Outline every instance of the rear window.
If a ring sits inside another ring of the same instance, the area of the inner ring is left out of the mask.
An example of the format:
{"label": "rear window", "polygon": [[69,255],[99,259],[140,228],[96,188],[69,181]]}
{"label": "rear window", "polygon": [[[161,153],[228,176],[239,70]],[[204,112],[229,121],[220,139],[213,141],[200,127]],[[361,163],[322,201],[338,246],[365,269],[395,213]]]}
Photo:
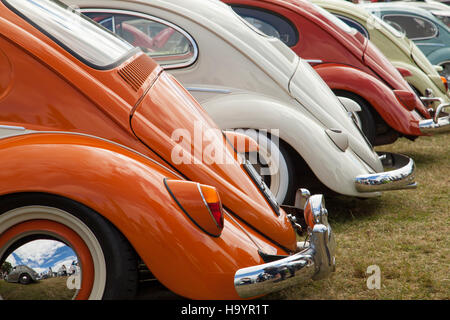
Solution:
{"label": "rear window", "polygon": [[343,31],[350,34],[355,34],[357,31],[353,28],[349,26],[334,15],[325,9],[313,3],[310,3],[320,14],[326,18],[336,26]]}
{"label": "rear window", "polygon": [[389,24],[396,29],[405,33],[407,37],[413,40],[426,39],[435,38],[438,34],[438,30],[436,26],[430,21],[426,19],[420,17],[407,15],[400,15],[391,14],[383,16],[383,20]]}
{"label": "rear window", "polygon": [[4,4],[33,25],[56,42],[70,53],[89,66],[99,69],[107,69],[115,66],[130,56],[134,47],[107,30],[99,26],[89,19],[75,12],[69,7],[57,0],[3,0]]}
{"label": "rear window", "polygon": [[299,37],[297,31],[291,22],[278,15],[268,11],[252,7],[232,6],[233,10],[247,22],[267,36],[278,38],[288,46],[292,47],[297,44]]}
{"label": "rear window", "polygon": [[346,17],[342,16],[336,14],[335,16],[345,23],[350,27],[355,29],[360,32],[363,36],[369,39],[370,39],[370,35],[368,31],[360,24],[354,20]]}
{"label": "rear window", "polygon": [[450,10],[448,11],[432,11],[431,13],[443,23],[449,28],[450,28]]}
{"label": "rear window", "polygon": [[379,22],[381,26],[385,28],[392,34],[396,37],[399,38],[403,38],[405,35],[405,33],[403,29],[401,28],[396,28],[395,25],[396,24],[392,25],[379,18],[378,16],[372,15],[378,24]]}
{"label": "rear window", "polygon": [[129,43],[136,47],[140,47],[143,51],[161,65],[167,69],[172,68],[179,68],[192,65],[196,61],[198,54],[198,48],[193,38],[181,28],[159,18],[136,12],[130,12],[121,10],[93,9],[83,9],[82,12],[87,16],[109,30],[118,35]]}

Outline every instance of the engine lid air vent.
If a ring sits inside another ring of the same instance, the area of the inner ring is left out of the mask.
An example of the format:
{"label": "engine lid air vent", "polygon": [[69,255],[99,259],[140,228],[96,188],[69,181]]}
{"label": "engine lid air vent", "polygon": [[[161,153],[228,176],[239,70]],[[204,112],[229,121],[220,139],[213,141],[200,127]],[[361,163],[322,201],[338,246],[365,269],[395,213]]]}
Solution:
{"label": "engine lid air vent", "polygon": [[[119,75],[124,79],[124,81],[132,87],[134,91],[138,91],[143,85],[147,79],[152,73],[155,68],[155,65],[151,59],[145,55],[142,55],[137,58],[129,63],[118,70]],[[154,74],[155,80],[158,73]]]}

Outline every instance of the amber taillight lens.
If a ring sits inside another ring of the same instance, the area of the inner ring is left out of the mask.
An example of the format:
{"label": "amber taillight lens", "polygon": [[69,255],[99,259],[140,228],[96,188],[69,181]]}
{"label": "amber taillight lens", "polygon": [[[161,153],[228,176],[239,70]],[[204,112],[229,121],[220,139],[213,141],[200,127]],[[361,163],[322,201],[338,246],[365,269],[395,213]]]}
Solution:
{"label": "amber taillight lens", "polygon": [[219,227],[219,228],[223,228],[224,224],[224,219],[223,210],[221,202],[219,195],[217,191],[214,187],[204,185],[200,185],[200,191],[202,194],[209,209],[212,216]]}

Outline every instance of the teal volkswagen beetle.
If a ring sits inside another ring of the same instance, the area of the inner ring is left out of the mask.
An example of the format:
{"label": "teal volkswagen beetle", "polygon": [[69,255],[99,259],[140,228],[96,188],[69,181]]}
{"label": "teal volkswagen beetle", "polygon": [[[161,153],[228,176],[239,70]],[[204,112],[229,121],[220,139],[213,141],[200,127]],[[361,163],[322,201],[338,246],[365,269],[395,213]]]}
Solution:
{"label": "teal volkswagen beetle", "polygon": [[[419,96],[426,97],[426,101],[439,100],[433,103],[429,102],[427,106],[438,107],[438,103],[449,103],[448,86],[447,80],[439,75],[436,69],[418,47],[401,32],[398,31],[382,20],[369,13],[360,6],[348,2],[335,0],[314,0],[312,1],[335,15],[348,25],[357,30],[367,38],[371,40],[379,49],[401,73]],[[433,97],[438,99],[429,99]]]}
{"label": "teal volkswagen beetle", "polygon": [[438,65],[444,67],[440,74],[448,78],[450,77],[450,30],[447,25],[437,18],[429,11],[417,7],[405,2],[401,3],[382,3],[364,4],[363,7],[370,12],[381,18],[399,30],[405,32],[406,36],[415,42],[418,47],[423,51],[432,64]]}

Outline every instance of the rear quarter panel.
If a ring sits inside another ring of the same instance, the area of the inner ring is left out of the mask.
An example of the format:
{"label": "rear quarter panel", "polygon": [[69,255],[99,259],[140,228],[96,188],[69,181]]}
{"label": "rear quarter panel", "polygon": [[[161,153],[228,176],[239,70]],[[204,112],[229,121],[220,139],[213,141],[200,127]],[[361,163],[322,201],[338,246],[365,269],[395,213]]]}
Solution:
{"label": "rear quarter panel", "polygon": [[[235,272],[240,268],[263,263],[253,242],[248,238],[239,225],[226,216],[224,229],[220,238],[213,238],[200,231],[175,203],[165,188],[163,182],[164,178],[180,179],[148,159],[140,155],[116,145],[90,137],[71,134],[55,133],[37,133],[12,137],[0,140],[0,164],[3,169],[0,173],[0,180],[9,182],[1,185],[0,195],[5,196],[16,193],[31,192],[40,192],[62,196],[84,204],[104,217],[120,230],[158,280],[171,290],[185,297],[197,299],[238,299],[233,282]],[[282,250],[248,228],[247,232],[253,235],[263,250],[275,254],[287,254]]]}

